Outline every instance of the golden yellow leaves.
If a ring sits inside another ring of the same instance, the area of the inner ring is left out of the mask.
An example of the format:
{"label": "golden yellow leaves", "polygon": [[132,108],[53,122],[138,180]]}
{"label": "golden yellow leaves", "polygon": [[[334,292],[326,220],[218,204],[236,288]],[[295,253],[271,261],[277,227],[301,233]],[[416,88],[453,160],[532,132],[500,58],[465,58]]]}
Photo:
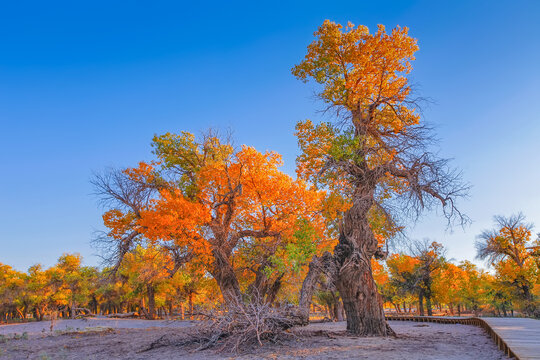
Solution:
{"label": "golden yellow leaves", "polygon": [[138,167],[125,169],[123,172],[127,175],[133,180],[139,182],[151,182],[153,178],[154,167],[160,163],[155,162],[148,164],[144,162],[140,162]]}
{"label": "golden yellow leaves", "polygon": [[345,28],[339,24],[326,20],[315,33],[315,39],[308,47],[307,54],[301,63],[293,68],[292,73],[298,78],[305,81],[312,79],[323,86],[318,96],[332,107],[347,111],[346,122],[340,122],[336,128],[324,123],[317,125],[308,120],[297,123],[296,133],[302,153],[298,158],[298,175],[317,184],[317,175],[326,164],[329,156],[335,158],[331,150],[336,141],[349,137],[357,142],[346,141],[337,145],[344,147],[357,147],[352,151],[343,149],[351,161],[358,163],[364,161],[372,168],[378,165],[392,162],[396,155],[396,150],[389,142],[407,132],[410,127],[420,124],[420,116],[416,112],[414,106],[409,106],[411,91],[407,76],[412,69],[411,63],[418,48],[416,40],[409,36],[407,28],[397,27],[387,34],[385,27],[380,25],[375,33],[370,34],[366,26],[356,26],[349,22]]}
{"label": "golden yellow leaves", "polygon": [[[138,213],[136,218],[131,214],[125,214],[118,210],[111,210],[104,215],[104,222],[111,230],[111,235],[120,237],[126,227],[135,223],[138,230],[152,245],[169,241],[192,252],[196,261],[209,266],[212,262],[214,250],[231,252],[241,239],[234,234],[258,234],[250,241],[268,248],[274,248],[291,239],[298,219],[306,219],[316,228],[318,233],[324,233],[324,221],[320,213],[324,193],[309,189],[304,180],[296,180],[280,171],[283,162],[281,156],[274,152],[261,153],[249,146],[242,146],[238,152],[229,152],[230,146],[210,136],[199,142],[189,132],[180,135],[168,134],[154,138],[155,153],[163,163],[162,169],[155,169],[154,164],[141,163],[137,168],[125,170],[134,181],[151,182],[156,178],[172,180],[160,182],[159,191],[149,205]],[[167,171],[181,175],[174,180]]]}
{"label": "golden yellow leaves", "polygon": [[352,111],[359,107],[380,99],[388,99],[395,103],[403,101],[410,91],[405,75],[411,71],[411,63],[418,48],[416,40],[408,36],[408,29],[399,27],[392,30],[391,34],[387,34],[384,26],[379,25],[376,33],[370,34],[367,27],[363,26],[356,27],[350,22],[344,30],[342,25],[326,20],[314,34],[316,39],[308,47],[308,51],[303,61],[292,69],[293,74],[298,78],[306,82],[309,77],[323,85],[323,89],[319,95],[325,101],[333,105],[340,105]]}
{"label": "golden yellow leaves", "polygon": [[297,158],[297,173],[298,177],[310,181],[315,184],[317,183],[317,174],[323,166],[326,160],[326,156],[329,152],[335,138],[335,134],[330,125],[325,122],[315,126],[310,119],[296,123],[296,130],[295,134],[298,139],[299,146],[302,151],[301,155]]}
{"label": "golden yellow leaves", "polygon": [[118,239],[122,238],[125,235],[126,229],[136,221],[136,215],[130,212],[125,213],[120,210],[116,209],[112,209],[102,214],[103,221],[105,226],[110,229],[109,236]]}

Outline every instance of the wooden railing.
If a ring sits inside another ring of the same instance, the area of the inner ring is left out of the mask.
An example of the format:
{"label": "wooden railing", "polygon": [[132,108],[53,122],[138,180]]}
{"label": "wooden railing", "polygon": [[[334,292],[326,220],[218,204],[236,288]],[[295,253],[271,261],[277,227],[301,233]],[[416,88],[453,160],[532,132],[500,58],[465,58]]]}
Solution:
{"label": "wooden railing", "polygon": [[497,345],[499,349],[503,351],[508,357],[519,360],[518,356],[513,351],[500,336],[500,335],[495,332],[487,322],[480,318],[474,317],[461,318],[451,317],[422,316],[399,316],[387,315],[386,320],[401,321],[430,322],[446,324],[459,324],[479,326],[485,330]]}

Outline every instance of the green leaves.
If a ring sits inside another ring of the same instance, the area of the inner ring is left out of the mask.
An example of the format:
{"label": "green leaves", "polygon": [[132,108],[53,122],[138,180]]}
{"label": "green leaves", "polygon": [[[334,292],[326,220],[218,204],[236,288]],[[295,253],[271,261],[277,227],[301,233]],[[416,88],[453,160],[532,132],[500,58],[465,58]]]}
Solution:
{"label": "green leaves", "polygon": [[234,149],[230,144],[221,142],[217,136],[212,134],[208,134],[197,140],[194,135],[188,132],[183,131],[179,134],[168,133],[161,135],[155,135],[152,142],[153,152],[158,158],[161,163],[164,170],[173,173],[176,180],[176,184],[182,191],[185,196],[192,199],[199,191],[201,178],[200,177],[200,172],[203,167],[227,162],[233,153]]}
{"label": "green leaves", "polygon": [[329,155],[336,161],[351,161],[357,164],[363,161],[363,157],[358,155],[361,144],[359,138],[355,137],[353,129],[350,128],[335,136],[333,140],[329,151]]}
{"label": "green leaves", "polygon": [[299,273],[302,267],[307,264],[316,251],[316,244],[319,239],[313,226],[305,219],[300,219],[297,223],[298,228],[293,235],[294,239],[286,244],[285,248],[278,252],[270,258],[273,267],[266,267],[265,270],[266,275],[268,276],[275,272],[284,273],[291,270],[294,273]]}

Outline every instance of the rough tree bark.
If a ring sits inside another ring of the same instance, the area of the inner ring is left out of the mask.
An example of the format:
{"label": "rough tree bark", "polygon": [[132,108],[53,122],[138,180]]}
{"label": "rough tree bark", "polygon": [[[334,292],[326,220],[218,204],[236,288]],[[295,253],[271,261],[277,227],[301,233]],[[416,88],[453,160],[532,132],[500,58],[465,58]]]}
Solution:
{"label": "rough tree bark", "polygon": [[307,323],[309,316],[309,307],[318,276],[323,272],[333,281],[342,298],[347,320],[347,330],[352,333],[363,336],[383,336],[396,335],[385,320],[382,297],[379,293],[372,275],[371,258],[381,256],[380,249],[369,225],[368,212],[372,204],[372,195],[366,196],[355,196],[352,207],[346,213],[340,235],[339,242],[335,247],[333,256],[327,252],[321,257],[314,257],[310,264],[308,273],[304,280],[300,297],[300,307],[303,312]]}
{"label": "rough tree bark", "polygon": [[152,284],[147,284],[148,307],[148,319],[154,320],[155,316],[155,292],[154,285]]}
{"label": "rough tree bark", "polygon": [[374,194],[375,185],[364,182],[357,186],[352,202],[352,206],[345,214],[340,231],[339,242],[334,249],[335,277],[335,285],[342,298],[347,320],[347,330],[352,333],[363,336],[387,336],[395,334],[390,328],[385,320],[382,297],[379,293],[372,274],[371,257],[380,257],[381,255],[377,240],[374,236],[369,223],[368,212],[374,204]]}
{"label": "rough tree bark", "polygon": [[432,296],[428,295],[426,297],[426,305],[428,316],[432,316],[433,314],[432,308],[431,297]]}
{"label": "rough tree bark", "polygon": [[421,293],[418,295],[419,301],[418,299],[419,309],[419,314],[420,316],[424,316],[426,314],[424,313],[423,298],[424,298],[423,293]]}
{"label": "rough tree bark", "polygon": [[338,246],[336,260],[340,266],[339,269],[339,275],[336,280],[336,286],[343,300],[347,321],[347,330],[352,333],[359,335],[370,336],[386,336],[394,334],[387,324],[384,315],[382,298],[378,291],[372,275],[371,260],[371,256],[354,249],[346,237],[342,235]]}
{"label": "rough tree bark", "polygon": [[236,275],[227,255],[220,249],[217,248],[213,250],[214,262],[211,273],[215,279],[222,293],[225,304],[233,302],[235,304],[240,304],[242,301],[242,296],[239,284]]}
{"label": "rough tree bark", "polygon": [[193,292],[190,292],[188,297],[189,315],[189,320],[193,320],[194,319],[193,314],[194,310],[193,303]]}
{"label": "rough tree bark", "polygon": [[338,296],[332,291],[333,305],[333,316],[334,316],[333,320],[339,322],[344,320],[345,319],[344,315],[344,311],[343,304],[340,297]]}
{"label": "rough tree bark", "polygon": [[301,324],[306,326],[309,322],[309,316],[312,298],[320,275],[324,273],[332,279],[335,277],[335,267],[333,257],[329,252],[325,252],[321,257],[314,256],[310,262],[308,272],[303,281],[300,294],[299,305],[298,318],[302,319]]}

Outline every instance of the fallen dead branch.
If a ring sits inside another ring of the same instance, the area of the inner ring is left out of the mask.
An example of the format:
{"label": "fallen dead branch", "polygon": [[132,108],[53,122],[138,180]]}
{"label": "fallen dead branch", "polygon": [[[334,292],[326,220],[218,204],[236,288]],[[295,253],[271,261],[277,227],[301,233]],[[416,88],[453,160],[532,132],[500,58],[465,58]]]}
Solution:
{"label": "fallen dead branch", "polygon": [[105,316],[108,318],[131,318],[138,317],[138,314],[135,312],[130,312],[128,313],[119,313],[109,314]]}

